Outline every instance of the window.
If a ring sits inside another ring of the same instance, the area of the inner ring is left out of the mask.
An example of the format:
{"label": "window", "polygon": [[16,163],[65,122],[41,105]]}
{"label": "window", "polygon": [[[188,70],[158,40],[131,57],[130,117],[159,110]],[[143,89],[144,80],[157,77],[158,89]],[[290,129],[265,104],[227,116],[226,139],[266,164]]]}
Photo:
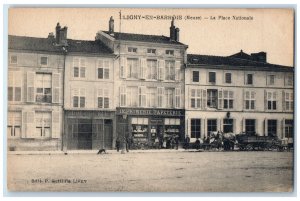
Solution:
{"label": "window", "polygon": [[253,74],[247,74],[246,77],[246,84],[248,85],[252,85],[253,83]]}
{"label": "window", "polygon": [[293,122],[294,121],[290,119],[286,119],[285,122],[285,129],[284,127],[285,131],[285,137],[288,138],[294,138]]}
{"label": "window", "polygon": [[168,80],[175,80],[175,62],[173,61],[165,61],[165,79]]}
{"label": "window", "polygon": [[170,55],[173,56],[174,54],[174,50],[167,50],[165,51],[166,55]]}
{"label": "window", "polygon": [[9,71],[8,84],[8,101],[21,101],[21,93],[22,79],[21,72],[19,71]]}
{"label": "window", "polygon": [[191,138],[200,138],[201,136],[201,119],[191,119]]}
{"label": "window", "polygon": [[51,74],[37,73],[36,76],[36,102],[45,103],[51,103],[52,101],[52,97],[51,76],[52,76]]}
{"label": "window", "polygon": [[233,133],[233,119],[223,119],[223,132],[226,133]]}
{"label": "window", "polygon": [[40,56],[40,64],[43,66],[47,66],[48,64],[48,57],[46,57],[42,56],[41,58]]}
{"label": "window", "polygon": [[193,78],[192,77],[193,82],[199,82],[199,71],[192,71],[192,76]]}
{"label": "window", "polygon": [[255,92],[253,91],[246,91],[245,94],[245,109],[250,110],[254,110],[255,108]]}
{"label": "window", "polygon": [[138,106],[139,102],[139,92],[138,87],[127,87],[127,106],[136,107]]}
{"label": "window", "polygon": [[140,86],[139,89],[139,95],[138,93],[139,99],[139,107],[145,107],[146,105],[146,87],[144,86]]}
{"label": "window", "polygon": [[157,92],[158,96],[157,94],[158,99],[158,103],[157,101],[158,104],[158,107],[164,107],[164,88],[162,87],[158,87],[157,90],[158,94]]}
{"label": "window", "polygon": [[128,52],[133,53],[137,53],[137,48],[132,47],[128,47]]}
{"label": "window", "polygon": [[73,107],[78,108],[84,108],[85,106],[85,89],[81,88],[82,89],[72,89],[73,106]]}
{"label": "window", "polygon": [[270,110],[276,110],[277,108],[277,99],[276,101],[277,97],[277,93],[275,92],[267,92],[267,109]]}
{"label": "window", "polygon": [[217,103],[218,99],[217,92],[219,92],[215,89],[208,89],[207,92],[207,106],[211,108],[217,108]]}
{"label": "window", "polygon": [[245,132],[248,134],[252,135],[256,133],[256,123],[255,119],[246,119],[245,122]]}
{"label": "window", "polygon": [[269,120],[271,119],[267,120],[268,126],[268,136],[277,136],[277,120]]}
{"label": "window", "polygon": [[147,53],[150,54],[156,54],[156,49],[147,49]]}
{"label": "window", "polygon": [[147,102],[147,106],[150,107],[156,107],[156,96],[157,88],[148,88]]}
{"label": "window", "polygon": [[21,135],[21,125],[22,121],[21,114],[23,113],[19,112],[8,112],[8,118],[7,133],[7,137],[12,138],[20,137]]}
{"label": "window", "polygon": [[208,136],[211,136],[212,132],[216,132],[217,130],[217,119],[208,119],[207,122],[207,128]]}
{"label": "window", "polygon": [[174,89],[170,88],[166,88],[168,89],[165,89],[166,105],[167,108],[173,108],[174,106],[173,99],[174,101]]}
{"label": "window", "polygon": [[226,109],[233,109],[233,91],[224,90],[223,93],[223,98],[224,96],[223,103],[223,108]]}
{"label": "window", "polygon": [[284,106],[286,111],[292,111],[294,110],[294,106],[293,102],[294,104],[293,97],[293,92],[285,92],[284,95],[284,101],[283,99],[284,103]]}
{"label": "window", "polygon": [[191,89],[191,108],[201,108],[201,89]]}
{"label": "window", "polygon": [[285,77],[285,85],[288,86],[293,86],[293,75],[291,74],[287,74]]}
{"label": "window", "polygon": [[98,89],[98,108],[107,108],[111,107],[109,105],[109,89]]}
{"label": "window", "polygon": [[228,84],[232,83],[232,77],[231,73],[225,73],[225,83],[229,83]]}
{"label": "window", "polygon": [[267,78],[267,84],[270,85],[274,85],[275,83],[275,75],[268,75]]}
{"label": "window", "polygon": [[147,60],[148,75],[148,79],[152,79],[157,80],[157,60]]}
{"label": "window", "polygon": [[35,135],[36,137],[47,138],[51,137],[51,113],[49,112],[36,112],[35,114],[35,118],[36,130]]}
{"label": "window", "polygon": [[86,70],[86,66],[85,62],[86,63],[85,59],[82,59],[74,58],[73,63],[73,77],[76,78],[85,78]]}
{"label": "window", "polygon": [[98,60],[98,67],[97,69],[98,79],[109,79],[109,69],[110,69],[109,65],[109,61],[103,60]]}
{"label": "window", "polygon": [[214,72],[209,72],[209,82],[211,83],[215,83],[216,81],[216,73]]}
{"label": "window", "polygon": [[11,55],[10,58],[10,64],[17,64],[18,62],[18,57],[15,55]]}
{"label": "window", "polygon": [[133,78],[137,79],[138,77],[138,59],[127,59],[127,77],[129,78]]}

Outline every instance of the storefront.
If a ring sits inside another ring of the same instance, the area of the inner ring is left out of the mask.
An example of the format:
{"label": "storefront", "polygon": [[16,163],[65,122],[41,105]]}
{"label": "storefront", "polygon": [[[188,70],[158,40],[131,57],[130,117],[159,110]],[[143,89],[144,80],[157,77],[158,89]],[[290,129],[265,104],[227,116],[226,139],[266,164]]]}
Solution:
{"label": "storefront", "polygon": [[184,126],[185,125],[184,118],[184,110],[180,109],[147,109],[125,108],[117,108],[117,136],[122,139],[129,138],[131,143],[131,147],[136,149],[143,148],[157,148],[162,146],[167,148],[171,145],[168,145],[172,139],[178,138],[179,141],[183,141],[185,136],[184,131],[185,131]]}
{"label": "storefront", "polygon": [[109,111],[65,111],[65,120],[64,124],[65,126],[64,130],[63,147],[64,150],[76,150],[81,149],[85,150],[100,149],[102,148],[107,149],[112,149],[114,144],[113,141],[114,137],[113,135],[115,127],[115,112]]}

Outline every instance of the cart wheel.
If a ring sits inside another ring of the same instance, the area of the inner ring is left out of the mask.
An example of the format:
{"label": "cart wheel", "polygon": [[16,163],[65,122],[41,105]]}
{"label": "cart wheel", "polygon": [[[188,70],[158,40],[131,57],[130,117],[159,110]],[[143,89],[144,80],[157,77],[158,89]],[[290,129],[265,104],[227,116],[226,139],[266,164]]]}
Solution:
{"label": "cart wheel", "polygon": [[249,145],[246,145],[245,149],[248,151],[252,151],[253,150],[253,146],[251,144],[247,144]]}

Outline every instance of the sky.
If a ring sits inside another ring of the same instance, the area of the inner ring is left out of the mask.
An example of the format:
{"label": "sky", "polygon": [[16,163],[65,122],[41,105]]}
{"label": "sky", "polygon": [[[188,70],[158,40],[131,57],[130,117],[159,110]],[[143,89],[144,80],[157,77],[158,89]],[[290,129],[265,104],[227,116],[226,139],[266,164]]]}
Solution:
{"label": "sky", "polygon": [[[168,9],[155,9],[105,8],[9,8],[8,33],[12,35],[39,37],[47,37],[50,32],[55,32],[55,27],[58,21],[63,26],[68,26],[68,38],[73,39],[90,40],[94,40],[97,32],[100,30],[108,30],[108,23],[110,16],[113,16],[115,24],[115,31],[120,31],[119,25],[120,23],[119,14],[120,10],[122,15],[121,26],[121,32],[169,36],[170,17],[176,16],[175,22],[175,26],[180,28],[180,42],[188,45],[187,53],[222,56],[228,56],[236,53],[242,50],[248,54],[262,51],[267,52],[267,61],[270,63],[289,66],[293,66],[294,28],[293,10],[289,9]],[[143,18],[139,19],[129,19],[133,16],[141,16],[147,17],[168,16],[168,19],[147,19]],[[234,20],[232,16],[243,17],[252,18],[252,20]],[[187,19],[187,16],[197,17],[197,19]]]}

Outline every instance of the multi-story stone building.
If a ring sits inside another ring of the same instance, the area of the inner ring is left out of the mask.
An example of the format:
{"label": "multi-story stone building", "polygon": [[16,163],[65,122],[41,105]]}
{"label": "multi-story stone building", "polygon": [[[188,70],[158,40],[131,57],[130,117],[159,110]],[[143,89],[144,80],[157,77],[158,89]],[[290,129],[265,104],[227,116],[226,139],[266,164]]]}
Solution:
{"label": "multi-story stone building", "polygon": [[16,36],[8,36],[8,119],[7,126],[8,148],[11,150],[57,150],[61,149],[62,137],[63,101],[63,68],[65,55],[63,44],[56,43],[52,34],[47,38],[39,38]]}
{"label": "multi-story stone building", "polygon": [[187,46],[179,42],[179,29],[175,27],[173,20],[170,29],[170,37],[154,35],[148,35],[125,33],[114,32],[112,17],[109,23],[109,31],[101,31],[97,33],[96,39],[104,43],[113,50],[114,54],[118,55],[118,59],[115,63],[115,78],[114,82],[115,86],[115,95],[117,127],[117,132],[116,136],[127,137],[132,137],[133,141],[136,146],[150,145],[156,140],[177,136],[183,139],[185,122],[184,121],[184,65],[186,62],[186,52]]}
{"label": "multi-story stone building", "polygon": [[293,113],[294,109],[293,86],[293,68],[267,63],[265,52],[256,53],[249,55],[241,51],[231,56],[225,57],[198,55],[188,55],[188,62],[185,77],[186,105],[185,103],[186,112],[185,116],[187,124],[186,131],[192,140],[210,135],[211,132],[218,131],[222,131],[226,133],[239,133],[243,132],[250,133],[255,133],[259,135],[276,135],[280,138],[288,138],[292,142],[293,134]]}

